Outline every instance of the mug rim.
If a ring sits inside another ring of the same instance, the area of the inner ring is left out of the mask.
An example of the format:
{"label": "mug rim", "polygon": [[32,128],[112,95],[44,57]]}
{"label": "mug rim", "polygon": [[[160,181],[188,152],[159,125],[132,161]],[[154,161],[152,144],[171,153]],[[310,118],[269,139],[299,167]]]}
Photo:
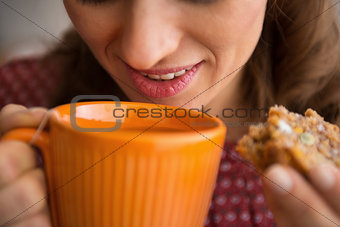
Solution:
{"label": "mug rim", "polygon": [[[188,139],[201,138],[201,139],[207,137],[211,139],[222,133],[227,131],[227,127],[222,120],[216,117],[209,117],[205,114],[200,112],[203,116],[203,118],[214,124],[213,126],[198,130],[196,130],[188,126],[187,125],[188,130],[180,130],[175,132],[170,130],[168,131],[161,131],[163,132],[142,129],[138,130],[131,129],[127,130],[121,129],[119,133],[91,132],[82,132],[77,130],[72,127],[70,123],[63,123],[64,121],[60,116],[61,109],[65,109],[66,107],[69,111],[72,103],[67,103],[54,107],[51,112],[52,112],[50,120],[55,124],[60,127],[68,131],[78,134],[78,133],[101,137],[109,138],[116,137],[114,138],[120,137],[127,138],[126,135],[136,135],[136,139],[138,134],[143,134],[143,140],[154,140],[156,135],[158,140],[163,138],[171,142],[171,138],[176,138],[176,141],[183,140],[188,141]],[[138,102],[120,101],[120,105],[133,106],[140,106],[144,107],[148,109],[151,107],[165,107],[180,108],[188,110],[187,108],[173,106],[161,104],[148,103]],[[98,104],[108,104],[115,103],[112,101],[86,101],[82,102],[77,102],[76,107],[80,106]],[[145,130],[149,133],[140,133]],[[70,111],[65,114],[70,116]]]}

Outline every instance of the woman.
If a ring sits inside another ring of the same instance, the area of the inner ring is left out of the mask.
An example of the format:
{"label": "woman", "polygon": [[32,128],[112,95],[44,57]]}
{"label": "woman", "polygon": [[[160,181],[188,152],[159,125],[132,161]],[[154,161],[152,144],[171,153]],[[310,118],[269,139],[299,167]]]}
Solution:
{"label": "woman", "polygon": [[[339,67],[340,47],[339,33],[334,12],[330,9],[332,0],[307,1],[299,0],[288,2],[281,0],[191,0],[181,1],[159,0],[112,1],[108,0],[64,0],[64,4],[77,32],[72,31],[67,34],[63,43],[42,61],[57,63],[62,76],[60,88],[50,103],[50,107],[70,101],[77,94],[115,94],[122,100],[138,101],[199,108],[203,105],[211,110],[210,115],[218,115],[224,120],[230,122],[261,120],[250,117],[240,118],[233,116],[219,115],[226,107],[230,110],[257,108],[266,108],[275,103],[283,104],[292,111],[303,112],[308,107],[314,108],[329,121],[340,123],[340,71]],[[338,226],[340,222],[340,173],[329,167],[316,167],[309,174],[311,184],[291,168],[275,165],[269,168],[262,179],[266,200],[274,218],[264,202],[260,176],[242,163],[234,151],[235,142],[246,132],[246,127],[235,127],[229,131],[218,179],[206,226],[272,226],[276,223],[280,226]],[[0,197],[0,224],[10,220],[32,203],[36,204],[12,221],[19,226],[49,226],[49,219],[45,201],[37,203],[45,194],[42,170],[35,165],[34,152],[24,143],[14,142],[0,142]],[[46,111],[40,108],[28,109],[19,105],[7,105],[2,109],[0,118],[2,134],[14,127],[30,126],[37,127]],[[176,74],[183,79],[170,80]],[[161,78],[165,80],[152,80]]]}

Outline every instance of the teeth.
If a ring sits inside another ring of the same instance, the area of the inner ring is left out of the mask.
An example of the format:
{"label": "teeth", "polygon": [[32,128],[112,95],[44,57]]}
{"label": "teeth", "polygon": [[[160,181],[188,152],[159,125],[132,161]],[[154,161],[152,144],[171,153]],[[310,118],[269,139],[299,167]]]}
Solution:
{"label": "teeth", "polygon": [[162,75],[159,77],[164,80],[169,80],[174,78],[175,77],[175,73],[168,73],[170,74]]}
{"label": "teeth", "polygon": [[186,70],[184,70],[186,69],[182,70],[178,72],[174,73],[175,77],[181,76],[181,75],[185,74]]}
{"label": "teeth", "polygon": [[188,71],[190,71],[193,67],[193,66],[174,73],[170,73],[162,75],[157,75],[153,74],[147,75],[149,74],[143,73],[141,72],[142,75],[150,78],[156,80],[170,80],[176,77],[182,76],[183,75]]}
{"label": "teeth", "polygon": [[151,74],[147,76],[152,79],[159,80],[160,78],[160,76],[159,75],[155,75]]}

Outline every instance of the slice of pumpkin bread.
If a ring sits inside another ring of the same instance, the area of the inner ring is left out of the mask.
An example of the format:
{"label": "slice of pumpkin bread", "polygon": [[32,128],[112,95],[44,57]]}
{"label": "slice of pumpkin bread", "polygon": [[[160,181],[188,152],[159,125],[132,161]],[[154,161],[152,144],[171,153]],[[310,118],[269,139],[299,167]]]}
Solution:
{"label": "slice of pumpkin bread", "polygon": [[330,163],[340,168],[340,135],[338,126],[332,124],[327,122],[313,110],[309,109],[305,112],[305,116],[288,111],[285,107],[276,105],[270,108],[268,117],[266,122],[250,126],[249,133],[241,138],[236,149],[244,158],[249,160],[261,171],[273,163],[279,163],[289,165],[304,173],[317,164],[322,163]]}

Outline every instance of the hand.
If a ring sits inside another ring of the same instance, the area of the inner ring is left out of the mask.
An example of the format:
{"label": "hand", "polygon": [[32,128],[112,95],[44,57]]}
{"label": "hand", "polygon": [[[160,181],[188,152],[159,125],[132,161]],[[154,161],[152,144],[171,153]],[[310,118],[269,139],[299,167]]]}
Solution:
{"label": "hand", "polygon": [[331,227],[340,226],[340,171],[333,166],[321,165],[314,168],[307,173],[309,181],[302,177],[297,171],[290,167],[275,164],[267,169],[262,179],[264,191],[266,196],[267,202],[272,212],[279,227]]}
{"label": "hand", "polygon": [[[9,140],[0,142],[0,225],[21,227],[26,226],[33,226],[46,227],[51,226],[47,203],[46,199],[41,199],[46,196],[46,192],[45,177],[42,169],[36,167],[36,159],[34,150],[26,143],[16,140]],[[47,110],[39,107],[28,109],[22,105],[9,104],[2,108],[0,115],[0,136],[13,128],[22,127],[37,127],[42,120]]]}

